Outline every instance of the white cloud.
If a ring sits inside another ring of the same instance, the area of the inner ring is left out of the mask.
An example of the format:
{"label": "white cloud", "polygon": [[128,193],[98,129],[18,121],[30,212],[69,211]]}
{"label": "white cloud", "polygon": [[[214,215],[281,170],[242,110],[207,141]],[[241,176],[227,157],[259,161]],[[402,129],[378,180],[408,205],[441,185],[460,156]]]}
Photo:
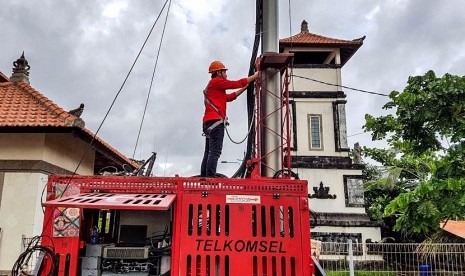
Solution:
{"label": "white cloud", "polygon": [[367,20],[371,20],[378,14],[380,10],[380,6],[378,5],[376,5],[369,13],[365,15],[365,17]]}
{"label": "white cloud", "polygon": [[194,21],[200,20],[203,21],[211,19],[215,17],[220,17],[221,15],[220,11],[224,4],[223,1],[198,0],[197,0],[195,1],[177,1],[176,4],[186,14],[188,18]]}
{"label": "white cloud", "polygon": [[128,4],[126,1],[119,1],[117,2],[112,2],[108,3],[103,6],[102,15],[105,17],[111,18],[115,18],[119,17],[120,13],[127,8]]}
{"label": "white cloud", "polygon": [[[31,66],[30,77],[32,86],[66,109],[76,108],[82,101],[86,106],[83,116],[88,128],[95,131],[116,94],[162,6],[164,1],[143,0],[133,1],[63,1],[55,0],[36,2],[32,1],[4,0],[0,12],[0,25],[2,29],[0,71],[11,76],[11,64],[24,51]],[[171,175],[178,173],[185,176],[198,174],[205,140],[201,135],[202,92],[209,78],[207,67],[212,60],[221,59],[230,69],[227,73],[232,80],[242,77],[247,73],[254,35],[255,21],[255,1],[237,1],[173,0],[144,124],[136,156],[146,160],[154,150],[158,152],[157,161],[164,166],[156,169],[158,175]],[[432,69],[442,74],[448,72],[465,75],[463,48],[465,44],[465,20],[462,0],[436,1],[431,0],[389,1],[355,0],[294,0],[292,4],[290,18],[287,1],[280,1],[280,37],[289,36],[289,19],[292,26],[292,34],[299,33],[302,20],[308,20],[312,32],[336,38],[353,39],[366,35],[365,43],[342,69],[343,85],[384,93],[403,89],[409,75]],[[115,104],[99,135],[113,146],[128,156],[132,155],[158,49],[164,19],[162,15],[147,45]],[[386,98],[344,90],[347,95],[347,121],[349,134],[361,133],[365,113],[381,114]],[[242,138],[247,131],[246,122],[245,97],[241,97],[228,107],[231,136]],[[236,146],[226,139],[221,160],[231,161],[242,158],[246,144]],[[351,144],[358,141],[363,145],[371,145],[370,135],[365,134],[350,137]],[[219,171],[230,176],[236,169],[236,164],[220,164]]]}

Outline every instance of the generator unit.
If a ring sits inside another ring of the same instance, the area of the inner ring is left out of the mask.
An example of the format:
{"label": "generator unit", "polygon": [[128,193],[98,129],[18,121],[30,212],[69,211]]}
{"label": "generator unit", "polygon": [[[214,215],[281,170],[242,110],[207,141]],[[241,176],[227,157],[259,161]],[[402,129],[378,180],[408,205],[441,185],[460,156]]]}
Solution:
{"label": "generator unit", "polygon": [[[63,176],[51,176],[48,183],[45,207],[44,235],[49,237],[41,242],[54,248],[56,256],[55,269],[59,276],[72,275],[153,275],[214,276],[257,275],[302,276],[312,275],[313,269],[310,251],[310,228],[307,181],[299,180],[259,178],[244,179],[198,178],[169,177],[163,178],[151,177]],[[51,267],[50,259],[45,258],[42,272],[46,275],[47,267]],[[97,233],[91,230],[96,228],[100,229]]]}

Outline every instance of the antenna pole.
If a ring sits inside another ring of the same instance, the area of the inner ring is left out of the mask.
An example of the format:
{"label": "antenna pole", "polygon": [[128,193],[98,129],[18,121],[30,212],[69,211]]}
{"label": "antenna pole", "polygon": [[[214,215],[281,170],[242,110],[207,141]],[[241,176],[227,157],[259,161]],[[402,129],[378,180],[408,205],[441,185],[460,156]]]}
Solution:
{"label": "antenna pole", "polygon": [[[262,78],[262,89],[264,89],[260,100],[262,109],[261,113],[263,122],[263,128],[261,132],[262,158],[263,165],[261,169],[261,175],[270,177],[274,175],[274,172],[280,169],[282,160],[280,160],[281,152],[280,144],[281,142],[278,133],[280,133],[280,116],[279,112],[273,112],[279,109],[280,105],[280,78],[279,69],[269,68],[261,72]],[[278,0],[267,0],[263,2],[263,23],[262,46],[262,54],[269,52],[278,53],[278,43],[279,13]]]}

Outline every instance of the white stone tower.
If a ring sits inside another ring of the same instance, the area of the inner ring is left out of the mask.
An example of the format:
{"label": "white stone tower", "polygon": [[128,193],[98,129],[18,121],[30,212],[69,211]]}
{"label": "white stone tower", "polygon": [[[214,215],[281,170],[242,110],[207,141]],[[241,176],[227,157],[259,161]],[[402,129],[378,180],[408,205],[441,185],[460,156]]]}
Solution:
{"label": "white stone tower", "polygon": [[351,57],[363,44],[364,37],[352,40],[344,40],[326,37],[309,32],[307,21],[302,21],[301,33],[280,40],[280,52],[287,53],[294,53],[294,61],[292,67],[293,79],[289,87],[292,106],[292,124],[291,150],[293,171],[297,171],[301,179],[306,179],[309,183],[310,208],[320,216],[316,228],[312,230],[312,239],[317,239],[323,241],[346,241],[361,242],[369,239],[376,241],[381,239],[380,230],[381,223],[369,220],[364,207],[364,198],[362,176],[362,167],[359,157],[355,163],[349,155],[350,150],[347,142],[346,119],[346,95],[342,89],[341,69]]}

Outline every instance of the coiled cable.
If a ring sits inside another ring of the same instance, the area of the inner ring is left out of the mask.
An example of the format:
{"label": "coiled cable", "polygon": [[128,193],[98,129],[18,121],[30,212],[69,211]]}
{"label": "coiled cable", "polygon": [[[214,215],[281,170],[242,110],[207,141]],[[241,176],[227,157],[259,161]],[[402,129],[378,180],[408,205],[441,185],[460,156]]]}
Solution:
{"label": "coiled cable", "polygon": [[[56,258],[55,251],[53,247],[40,245],[43,236],[34,236],[28,244],[25,250],[18,258],[14,264],[10,274],[13,276],[28,276],[37,275],[37,271],[30,271],[30,265],[32,260],[38,256],[40,257],[39,262],[44,259],[49,259],[51,265],[49,271],[44,272],[42,271],[41,275],[47,275],[51,276],[55,275],[56,265]],[[40,264],[36,264],[36,269],[41,269]]]}

